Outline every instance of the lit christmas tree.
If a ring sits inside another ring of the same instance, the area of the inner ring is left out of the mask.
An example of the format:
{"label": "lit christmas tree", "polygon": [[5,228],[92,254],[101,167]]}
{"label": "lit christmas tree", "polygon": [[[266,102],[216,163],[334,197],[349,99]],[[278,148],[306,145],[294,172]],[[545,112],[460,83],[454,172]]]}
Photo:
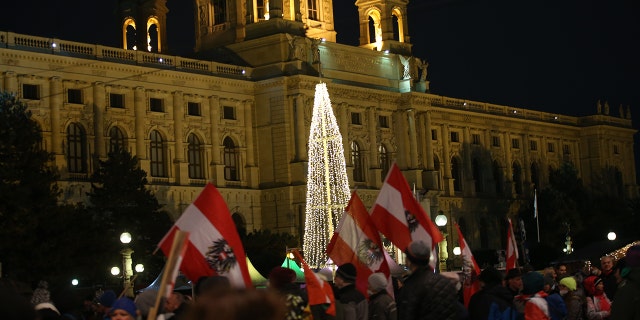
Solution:
{"label": "lit christmas tree", "polygon": [[325,83],[316,84],[313,114],[309,137],[307,190],[306,203],[306,219],[303,248],[305,259],[312,268],[325,268],[328,258],[326,251],[327,245],[334,231],[334,227],[340,219],[348,202],[350,195],[341,134],[331,107],[328,91]]}

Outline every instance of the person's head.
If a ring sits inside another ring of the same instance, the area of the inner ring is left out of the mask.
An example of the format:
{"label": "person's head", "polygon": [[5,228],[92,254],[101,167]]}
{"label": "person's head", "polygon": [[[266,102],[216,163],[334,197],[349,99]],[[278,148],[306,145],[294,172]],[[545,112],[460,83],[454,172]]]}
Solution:
{"label": "person's head", "polygon": [[183,294],[178,292],[172,292],[166,300],[166,301],[164,309],[168,312],[173,312],[180,307],[185,300],[185,298]]}
{"label": "person's head", "polygon": [[270,290],[230,290],[214,299],[210,300],[196,300],[193,306],[186,311],[183,319],[188,320],[280,320],[285,318],[287,314],[287,309],[285,301],[280,295]]}
{"label": "person's head", "polygon": [[557,276],[555,269],[556,268],[550,267],[548,267],[544,269],[543,275],[546,276],[550,277],[555,280]]}
{"label": "person's head", "polygon": [[341,288],[354,283],[356,279],[357,271],[354,265],[350,263],[346,263],[340,266],[339,266],[335,274],[334,281],[335,285],[339,288]]}
{"label": "person's head", "polygon": [[561,264],[557,266],[557,274],[558,278],[562,278],[568,275],[568,272],[567,265],[563,264]]}
{"label": "person's head", "polygon": [[604,285],[601,278],[593,275],[584,279],[583,284],[584,288],[588,294],[594,296],[602,294],[604,287]]}
{"label": "person's head", "polygon": [[135,320],[137,317],[138,311],[134,301],[126,297],[123,297],[116,300],[111,307],[111,310],[109,311],[110,319],[113,320]]}
{"label": "person's head", "polygon": [[117,297],[114,291],[112,290],[107,290],[102,293],[102,294],[98,299],[98,308],[100,312],[104,313],[108,313],[114,302],[116,301]]}
{"label": "person's head", "polygon": [[278,267],[273,268],[271,272],[269,273],[268,282],[269,287],[279,290],[284,289],[290,285],[295,281],[296,277],[296,273],[291,269],[278,266]]}
{"label": "person's head", "polygon": [[370,294],[374,294],[386,290],[388,284],[387,277],[383,274],[385,273],[381,273],[377,272],[379,273],[372,273],[368,278],[368,290]]}
{"label": "person's head", "polygon": [[544,275],[543,278],[543,284],[544,282],[543,291],[547,293],[548,293],[552,291],[554,287],[555,283],[555,282],[552,276],[548,275]]}
{"label": "person's head", "polygon": [[423,241],[420,240],[416,241],[412,241],[405,250],[405,254],[407,259],[407,264],[409,268],[413,271],[417,268],[424,267],[428,266],[431,255],[431,248]]}
{"label": "person's head", "polygon": [[576,290],[577,288],[577,283],[574,277],[569,276],[561,279],[558,285],[559,293],[563,296],[567,294]]}
{"label": "person's head", "polygon": [[533,272],[528,272],[522,275],[522,293],[526,295],[531,295],[543,290],[544,286],[544,279],[543,275],[535,271],[531,271]]}
{"label": "person's head", "polygon": [[505,277],[505,286],[509,289],[514,292],[520,292],[523,288],[522,274],[521,271],[517,268],[513,268],[515,269],[510,269],[507,273]]}
{"label": "person's head", "polygon": [[503,279],[501,272],[496,269],[493,267],[488,267],[481,271],[481,272],[479,276],[479,281],[481,282],[481,286],[489,288],[494,286],[499,285],[502,283]]}
{"label": "person's head", "polygon": [[[134,302],[141,315],[146,319],[147,316],[151,308],[154,307],[155,303],[158,293],[158,291],[154,289],[148,289],[138,294],[135,298]],[[161,304],[159,307],[160,311],[163,307],[161,299]]]}
{"label": "person's head", "polygon": [[600,258],[601,267],[602,271],[606,273],[610,272],[613,268],[614,267],[614,263],[612,257],[610,256],[604,256]]}
{"label": "person's head", "polygon": [[196,298],[207,295],[213,297],[221,295],[232,289],[232,287],[228,277],[217,275],[206,277],[201,277],[198,281],[194,289]]}
{"label": "person's head", "polygon": [[625,255],[625,261],[626,267],[631,268],[640,268],[640,245],[634,245],[628,249]]}

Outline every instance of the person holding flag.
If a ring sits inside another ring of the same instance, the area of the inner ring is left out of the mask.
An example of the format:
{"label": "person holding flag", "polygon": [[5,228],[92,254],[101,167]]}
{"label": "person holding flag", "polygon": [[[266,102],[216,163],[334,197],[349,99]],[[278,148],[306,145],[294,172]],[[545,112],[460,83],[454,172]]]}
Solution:
{"label": "person holding flag", "polygon": [[464,282],[463,293],[463,298],[465,307],[468,307],[471,296],[476,293],[479,289],[479,284],[478,277],[481,271],[460,229],[459,225],[455,222],[455,227],[457,231],[458,235],[458,239],[460,246],[461,252],[461,256],[463,260],[463,269],[465,273],[466,278]]}
{"label": "person holding flag", "polygon": [[458,319],[458,302],[457,291],[454,283],[447,278],[439,274],[433,272],[433,270],[429,265],[431,254],[430,246],[423,241],[413,241],[407,247],[405,251],[407,262],[407,266],[411,273],[405,281],[399,295],[397,300],[398,308],[398,319],[403,320],[429,319],[450,320]]}

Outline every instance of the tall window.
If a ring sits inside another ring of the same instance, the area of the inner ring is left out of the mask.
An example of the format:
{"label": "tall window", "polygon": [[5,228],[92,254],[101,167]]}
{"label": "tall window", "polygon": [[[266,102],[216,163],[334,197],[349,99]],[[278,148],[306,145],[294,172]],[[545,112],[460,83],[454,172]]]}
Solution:
{"label": "tall window", "polygon": [[462,171],[461,162],[457,157],[453,157],[451,161],[451,176],[454,180],[453,182],[454,190],[455,191],[462,191]]}
{"label": "tall window", "polygon": [[198,138],[195,134],[190,134],[188,138],[188,162],[189,178],[194,179],[204,179],[203,160],[202,144]]}
{"label": "tall window", "polygon": [[124,135],[122,131],[117,127],[112,127],[109,132],[109,138],[110,136],[109,145],[109,151],[110,153],[115,152],[117,152],[121,150],[126,150],[126,140]]}
{"label": "tall window", "polygon": [[393,14],[392,17],[393,36],[393,40],[398,41],[400,41],[400,31],[399,20],[397,15]]}
{"label": "tall window", "polygon": [[221,24],[226,22],[226,15],[227,7],[226,0],[213,0],[213,7],[214,25],[216,25]]}
{"label": "tall window", "polygon": [[440,161],[437,155],[434,154],[434,169],[437,173],[437,189],[440,190],[442,189],[442,175]]}
{"label": "tall window", "polygon": [[388,154],[387,149],[384,145],[381,144],[378,149],[379,153],[379,158],[381,171],[382,179],[384,180],[390,168],[390,159]]}
{"label": "tall window", "polygon": [[314,20],[319,20],[317,0],[309,0],[307,1],[308,7],[308,15],[309,19]]}
{"label": "tall window", "polygon": [[513,175],[512,177],[516,194],[521,195],[523,192],[522,174],[522,170],[519,164],[514,162],[513,167]]}
{"label": "tall window", "polygon": [[67,129],[67,159],[68,171],[71,173],[87,173],[87,168],[86,135],[85,130],[78,124],[72,122]]}
{"label": "tall window", "polygon": [[364,182],[363,161],[360,151],[360,147],[356,141],[352,141],[351,146],[351,158],[353,166],[353,180],[356,182]]}
{"label": "tall window", "polygon": [[224,172],[225,180],[232,181],[239,181],[238,162],[239,164],[239,153],[238,149],[233,141],[230,137],[226,137],[223,142],[224,148]]}
{"label": "tall window", "polygon": [[164,142],[162,137],[158,131],[155,130],[151,132],[150,137],[151,142],[150,145],[150,154],[151,176],[156,177],[167,177],[166,166],[167,162]]}

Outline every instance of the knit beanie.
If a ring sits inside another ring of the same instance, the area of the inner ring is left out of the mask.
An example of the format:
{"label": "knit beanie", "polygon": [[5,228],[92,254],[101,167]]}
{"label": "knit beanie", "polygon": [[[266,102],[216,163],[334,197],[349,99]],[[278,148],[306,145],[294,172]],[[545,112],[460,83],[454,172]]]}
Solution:
{"label": "knit beanie", "polygon": [[539,272],[533,271],[522,275],[523,288],[522,293],[527,295],[534,294],[542,290],[544,286],[544,278]]}
{"label": "knit beanie", "polygon": [[415,241],[411,242],[405,251],[407,258],[414,264],[424,266],[429,264],[430,257],[431,253],[431,249],[427,245],[425,242],[420,240],[421,241]]}
{"label": "knit beanie", "polygon": [[125,311],[135,318],[136,316],[137,318],[137,308],[134,302],[130,299],[126,297],[121,297],[123,298],[116,299],[111,308],[110,313],[112,313],[116,310],[123,310]]}
{"label": "knit beanie", "polygon": [[639,268],[640,266],[640,245],[634,245],[627,250],[625,258],[627,267],[632,268]]}
{"label": "knit beanie", "polygon": [[559,284],[564,286],[568,288],[570,291],[574,291],[577,289],[577,285],[576,281],[573,277],[569,276],[567,277],[565,277],[560,280]]}
{"label": "knit beanie", "polygon": [[31,299],[31,303],[34,307],[35,306],[41,303],[46,303],[51,302],[50,295],[50,293],[48,289],[48,282],[44,280],[40,280],[37,287],[34,291]]}
{"label": "knit beanie", "polygon": [[386,276],[382,273],[377,272],[379,273],[374,273],[369,276],[368,281],[369,290],[374,293],[376,293],[385,290],[387,286],[387,280]]}
{"label": "knit beanie", "polygon": [[355,282],[357,272],[356,269],[354,265],[350,263],[346,263],[340,266],[339,266],[336,272],[336,276],[338,276],[348,282]]}
{"label": "knit beanie", "polygon": [[106,307],[112,307],[113,303],[118,298],[113,290],[106,290],[98,299],[100,304]]}
{"label": "knit beanie", "polygon": [[502,274],[498,270],[493,267],[488,267],[481,271],[481,272],[479,276],[479,280],[485,283],[486,286],[491,286],[499,284],[501,284],[502,278]]}
{"label": "knit beanie", "polygon": [[273,268],[268,277],[270,285],[275,288],[278,289],[284,288],[287,284],[293,283],[296,278],[296,272],[291,269],[277,266],[279,267]]}

